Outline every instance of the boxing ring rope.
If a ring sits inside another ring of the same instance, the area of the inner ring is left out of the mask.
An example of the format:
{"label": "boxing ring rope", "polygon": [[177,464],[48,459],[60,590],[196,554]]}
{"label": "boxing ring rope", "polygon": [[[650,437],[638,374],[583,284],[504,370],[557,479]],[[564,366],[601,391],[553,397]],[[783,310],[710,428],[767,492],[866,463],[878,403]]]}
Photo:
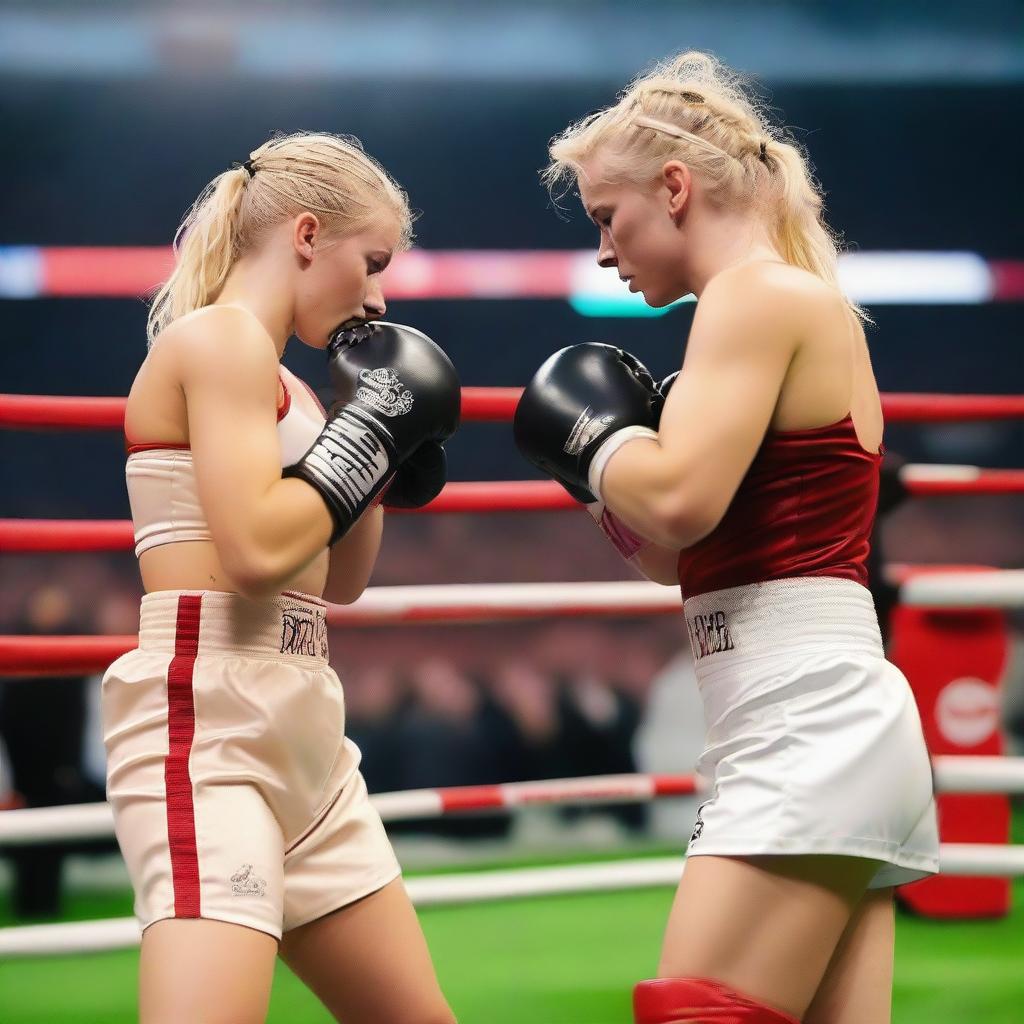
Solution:
{"label": "boxing ring rope", "polygon": [[[434,877],[409,878],[405,884],[415,907],[437,906],[589,892],[625,891],[634,889],[677,886],[686,862],[677,856],[591,864],[466,872]],[[23,926],[0,928],[0,957],[54,955],[132,949],[140,944],[140,929],[134,917],[82,923]],[[940,871],[945,876],[989,877],[1024,876],[1024,848],[951,843],[940,846]]]}
{"label": "boxing ring rope", "polygon": [[[478,623],[561,617],[636,617],[657,614],[678,614],[683,607],[679,589],[639,580],[629,581],[546,583],[456,584],[371,587],[352,605],[329,605],[326,621],[333,626],[377,626],[418,623]],[[78,675],[102,672],[114,659],[137,646],[137,636],[4,636],[0,636],[0,675]],[[901,585],[901,603],[924,608],[1024,608],[1024,570],[923,571],[909,575]]]}
{"label": "boxing ring rope", "polygon": [[[661,797],[694,795],[697,791],[697,779],[691,775],[660,775],[626,774],[504,784],[412,790],[372,795],[370,799],[384,822],[427,820],[473,812],[506,812],[529,806],[575,806],[649,801]],[[24,845],[44,841],[110,838],[114,835],[112,811],[107,803],[0,811],[0,846]],[[1024,792],[1024,758],[1021,763],[1000,771],[1000,765],[979,766],[972,777],[963,777],[988,793],[994,784],[1006,783],[1014,791]],[[992,758],[981,760],[1002,761],[1007,759]]]}
{"label": "boxing ring rope", "polygon": [[[554,616],[670,614],[682,608],[678,591],[648,582],[472,585],[370,588],[355,605],[328,609],[331,625],[382,625],[403,622],[483,622]],[[434,818],[457,813],[512,810],[529,805],[605,804],[697,793],[695,777],[634,775],[380,794],[372,799],[385,821]],[[406,883],[417,907],[554,894],[677,885],[684,863],[676,857],[560,867],[490,871],[411,879]],[[902,603],[927,608],[1024,607],[1024,570],[960,570],[900,572]],[[98,671],[138,642],[136,637],[7,637],[0,637],[0,674],[75,674]],[[120,521],[0,520],[0,549],[7,551],[123,550],[132,547],[131,524]],[[132,948],[140,941],[135,919],[0,929],[0,955],[19,956]],[[0,428],[122,429],[125,399],[0,395]],[[558,485],[548,481],[451,484],[425,512],[547,511],[579,507]],[[112,837],[113,823],[108,804],[6,811],[0,814],[0,844],[13,845],[61,839]],[[1024,417],[1024,395],[982,396],[886,394],[882,404],[889,422],[943,422],[1006,419]],[[906,466],[900,476],[911,495],[1024,494],[1024,471],[952,466]],[[1024,759],[996,757],[934,757],[936,791],[943,793],[1024,793]],[[1024,847],[945,843],[940,850],[942,874],[1002,877],[1024,875]],[[511,419],[521,388],[467,388],[463,390],[463,420],[501,423]]]}
{"label": "boxing ring rope", "polygon": [[[0,551],[25,553],[129,550],[133,544],[131,524],[125,520],[59,520],[1,519],[0,524]],[[551,481],[504,481],[448,483],[438,498],[423,509],[405,510],[410,513],[485,513],[568,510],[580,507],[558,484]],[[122,429],[126,399],[118,398],[5,395],[0,395],[0,425],[9,428]],[[890,393],[882,396],[885,413],[890,422],[912,422],[1016,418],[1024,415],[1024,395],[991,396]],[[911,495],[923,497],[942,495],[995,495],[1024,493],[1024,469],[995,470],[969,466],[907,465],[900,470],[901,479]],[[463,388],[463,419],[468,422],[497,422],[511,419],[521,388]]]}
{"label": "boxing ring rope", "polygon": [[[555,481],[458,482],[447,484],[436,499],[425,507],[391,511],[398,514],[487,513],[577,510],[582,507]],[[134,545],[132,525],[129,520],[70,520],[0,519],[0,550],[6,553],[85,552],[131,550]],[[909,493],[916,497],[942,496],[1024,494],[1024,469],[991,470],[970,466],[909,465],[902,467],[901,477]]]}
{"label": "boxing ring rope", "polygon": [[[122,397],[94,397],[0,394],[0,426],[12,429],[35,429],[122,430],[127,399]],[[513,387],[467,387],[462,389],[462,418],[464,422],[498,422],[511,420],[522,389]],[[1024,414],[1024,409],[1016,411],[997,402],[990,416],[981,415],[984,407],[971,403],[967,410],[981,418],[1008,418]],[[955,396],[934,396],[942,400]]]}
{"label": "boxing ring rope", "polygon": [[[90,397],[0,394],[0,426],[15,429],[61,428],[66,429],[122,429],[126,399],[121,397]],[[884,415],[889,422],[959,422],[1024,418],[1024,395],[971,395],[886,393],[881,396]],[[515,387],[464,387],[462,391],[462,422],[501,422],[511,420],[522,389]]]}
{"label": "boxing ring rope", "polygon": [[[531,806],[577,806],[651,802],[660,798],[696,795],[703,790],[699,779],[694,775],[624,774],[500,784],[411,790],[372,795],[371,801],[384,822],[434,819],[467,813],[508,812]],[[0,811],[0,846],[18,846],[43,842],[112,838],[114,834],[112,811],[107,803],[84,804]],[[939,756],[932,758],[937,793],[1024,795],[1024,758],[996,756]]]}

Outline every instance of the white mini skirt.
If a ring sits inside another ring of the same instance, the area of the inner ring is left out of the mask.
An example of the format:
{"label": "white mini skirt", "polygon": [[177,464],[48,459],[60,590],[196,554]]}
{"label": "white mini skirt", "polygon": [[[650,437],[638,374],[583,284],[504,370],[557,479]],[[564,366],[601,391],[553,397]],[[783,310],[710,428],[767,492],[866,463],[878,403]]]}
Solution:
{"label": "white mini skirt", "polygon": [[700,807],[687,855],[823,854],[862,857],[880,862],[869,888],[899,885],[937,872],[939,847],[931,768],[915,699],[904,675],[885,659],[871,593],[853,580],[808,577],[767,582],[710,592],[685,601],[685,613],[708,732],[697,772],[710,797]]}

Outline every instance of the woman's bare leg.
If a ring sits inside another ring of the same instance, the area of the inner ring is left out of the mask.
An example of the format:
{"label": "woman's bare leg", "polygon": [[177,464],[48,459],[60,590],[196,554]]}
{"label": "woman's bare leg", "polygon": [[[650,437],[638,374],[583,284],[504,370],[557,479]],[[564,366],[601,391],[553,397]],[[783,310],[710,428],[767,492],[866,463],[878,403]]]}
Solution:
{"label": "woman's bare leg", "polygon": [[804,1024],[890,1024],[893,976],[894,940],[894,914],[893,889],[887,888],[867,893],[858,907],[840,941],[820,986],[804,1017]]}
{"label": "woman's bare leg", "polygon": [[139,998],[140,1024],[263,1024],[267,1013],[278,943],[272,935],[240,925],[203,919],[168,919],[154,923],[145,930],[141,946]]}
{"label": "woman's bare leg", "polygon": [[876,862],[851,857],[804,856],[714,857],[710,855],[689,858],[667,925],[658,977],[714,979],[770,1007],[801,1019],[816,994],[839,942],[878,866]]}
{"label": "woman's bare leg", "polygon": [[282,941],[280,954],[289,967],[311,988],[337,1020],[350,1024],[454,1024],[455,1019],[439,987],[433,964],[417,917],[401,880],[397,879],[380,890],[351,905],[287,932]]}

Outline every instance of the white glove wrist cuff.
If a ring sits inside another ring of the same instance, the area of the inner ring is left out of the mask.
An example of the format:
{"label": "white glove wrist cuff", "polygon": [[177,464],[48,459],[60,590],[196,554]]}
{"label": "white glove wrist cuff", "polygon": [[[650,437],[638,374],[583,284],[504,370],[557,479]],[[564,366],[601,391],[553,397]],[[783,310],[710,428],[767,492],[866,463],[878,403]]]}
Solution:
{"label": "white glove wrist cuff", "polygon": [[601,479],[605,468],[609,460],[618,450],[624,444],[635,439],[642,438],[656,440],[658,436],[657,432],[649,427],[639,426],[630,426],[617,431],[609,436],[601,445],[595,454],[590,464],[588,475],[588,487],[591,493],[600,501],[604,500],[600,489]]}

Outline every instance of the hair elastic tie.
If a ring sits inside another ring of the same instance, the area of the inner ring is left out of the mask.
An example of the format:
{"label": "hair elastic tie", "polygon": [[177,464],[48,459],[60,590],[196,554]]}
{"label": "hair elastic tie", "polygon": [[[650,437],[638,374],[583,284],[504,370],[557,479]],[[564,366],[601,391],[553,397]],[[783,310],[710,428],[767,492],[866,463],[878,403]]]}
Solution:
{"label": "hair elastic tie", "polygon": [[231,169],[242,169],[246,171],[249,179],[253,178],[257,169],[254,165],[254,159],[250,158],[243,162],[235,162],[231,165]]}
{"label": "hair elastic tie", "polygon": [[760,144],[759,153],[759,160],[764,163],[766,163],[766,141],[762,140]]}

